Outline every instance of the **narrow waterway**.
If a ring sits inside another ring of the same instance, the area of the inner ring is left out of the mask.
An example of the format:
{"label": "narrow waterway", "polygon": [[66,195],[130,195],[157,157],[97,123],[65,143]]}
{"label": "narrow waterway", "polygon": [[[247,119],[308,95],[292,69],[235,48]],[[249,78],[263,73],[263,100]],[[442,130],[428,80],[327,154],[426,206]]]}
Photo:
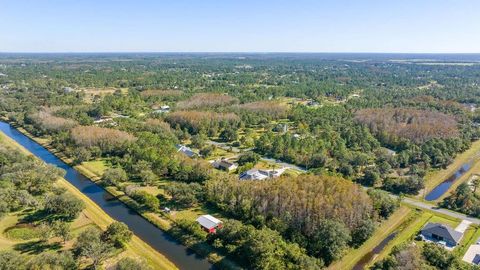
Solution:
{"label": "narrow waterway", "polygon": [[7,123],[0,121],[0,130],[26,148],[33,154],[49,164],[54,165],[66,171],[65,179],[68,181],[98,205],[109,215],[114,219],[123,222],[140,238],[166,257],[180,269],[213,269],[214,267],[204,258],[198,256],[191,250],[181,244],[172,237],[149,222],[122,202],[112,196],[101,187],[94,183],[51,153],[46,149],[37,143],[21,133]]}
{"label": "narrow waterway", "polygon": [[426,195],[425,200],[430,201],[436,200],[442,196],[455,182],[457,180],[468,171],[469,171],[471,167],[471,163],[467,163],[461,166],[457,171],[437,186],[431,191]]}
{"label": "narrow waterway", "polygon": [[368,263],[374,258],[374,256],[379,254],[384,248],[397,234],[397,232],[393,232],[384,239],[375,247],[369,252],[362,257],[353,268],[353,270],[363,270]]}

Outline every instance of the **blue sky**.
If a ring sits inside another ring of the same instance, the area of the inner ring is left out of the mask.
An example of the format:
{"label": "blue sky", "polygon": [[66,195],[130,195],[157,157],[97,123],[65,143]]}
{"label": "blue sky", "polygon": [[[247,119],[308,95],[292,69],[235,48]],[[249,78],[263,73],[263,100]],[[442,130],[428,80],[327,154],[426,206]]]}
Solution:
{"label": "blue sky", "polygon": [[119,52],[140,51],[163,52],[381,52],[453,53],[480,53],[480,1],[474,0],[295,0],[288,1],[278,0],[217,0],[66,0],[0,0],[0,52],[99,52],[110,51]]}

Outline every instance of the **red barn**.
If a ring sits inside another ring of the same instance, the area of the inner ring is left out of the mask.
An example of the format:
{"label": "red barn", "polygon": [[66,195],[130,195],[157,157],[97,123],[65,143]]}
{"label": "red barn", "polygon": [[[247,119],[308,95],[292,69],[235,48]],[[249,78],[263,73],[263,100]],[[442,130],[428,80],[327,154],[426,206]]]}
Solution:
{"label": "red barn", "polygon": [[210,215],[202,215],[196,220],[206,232],[211,233],[215,233],[217,228],[222,228],[222,221],[221,221]]}

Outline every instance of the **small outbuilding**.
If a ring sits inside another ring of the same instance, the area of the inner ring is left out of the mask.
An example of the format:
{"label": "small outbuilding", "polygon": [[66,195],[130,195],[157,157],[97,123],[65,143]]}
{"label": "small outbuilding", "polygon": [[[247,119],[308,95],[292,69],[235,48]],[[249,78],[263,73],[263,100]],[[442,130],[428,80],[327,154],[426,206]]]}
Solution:
{"label": "small outbuilding", "polygon": [[205,231],[209,233],[215,233],[217,229],[222,228],[223,222],[218,219],[210,215],[202,215],[196,220]]}

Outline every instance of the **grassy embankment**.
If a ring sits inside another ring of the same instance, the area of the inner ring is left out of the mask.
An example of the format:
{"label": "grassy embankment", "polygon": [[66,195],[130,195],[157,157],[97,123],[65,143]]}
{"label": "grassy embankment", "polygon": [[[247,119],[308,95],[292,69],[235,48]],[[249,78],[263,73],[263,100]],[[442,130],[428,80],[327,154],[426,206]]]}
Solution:
{"label": "grassy embankment", "polygon": [[328,269],[339,269],[352,269],[357,263],[360,260],[375,247],[384,239],[394,231],[410,216],[411,209],[405,206],[402,206],[392,215],[376,229],[375,233],[362,245],[359,248],[351,250],[339,261],[331,265]]}
{"label": "grassy embankment", "polygon": [[[480,140],[477,141],[473,142],[470,148],[456,157],[452,164],[451,164],[445,169],[439,170],[435,170],[428,173],[425,178],[425,190],[419,193],[418,198],[423,197],[427,194],[434,188],[458,170],[461,166],[473,160],[472,169],[478,168],[480,171],[479,162],[480,144]],[[473,170],[466,173],[459,179],[455,183],[445,194],[449,194],[449,192],[455,188],[464,181],[468,180],[469,176]]]}
{"label": "grassy embankment", "polygon": [[[64,179],[60,179],[57,183],[57,185],[63,187],[71,194],[84,201],[86,207],[78,219],[72,224],[72,234],[91,223],[104,230],[110,224],[115,221],[111,217],[85,195]],[[108,262],[107,264],[120,258],[126,256],[140,258],[142,258],[151,264],[156,269],[177,269],[174,264],[140,239],[134,235],[132,239],[126,246],[126,250]],[[0,143],[4,144],[19,150],[26,154],[31,155],[29,151],[24,148],[4,134],[0,132]],[[0,228],[2,232],[6,229],[17,223],[18,219],[21,218],[20,213],[16,213],[5,218],[0,223]],[[0,236],[0,248],[12,248],[20,242]]]}
{"label": "grassy embankment", "polygon": [[[122,191],[115,187],[111,186],[106,187],[102,187],[113,196],[123,202],[142,216],[154,225],[165,231],[170,230],[176,218],[182,218],[195,219],[200,215],[208,213],[213,214],[220,218],[224,217],[218,213],[219,212],[204,206],[198,206],[193,208],[189,208],[181,211],[174,211],[169,215],[162,215],[146,210],[142,207],[134,200],[128,196]],[[88,162],[84,162],[79,165],[73,165],[73,160],[60,151],[54,148],[50,144],[50,139],[46,138],[41,138],[34,136],[21,127],[15,127],[21,132],[44,147],[63,161],[72,166],[79,172],[94,182],[101,185],[100,181],[103,173],[109,166],[104,160],[100,160]],[[229,269],[236,269],[239,267],[232,261],[218,253],[209,245],[203,242],[191,241],[186,241],[179,239],[186,246],[192,249],[197,253],[208,258],[209,261],[213,263]]]}

